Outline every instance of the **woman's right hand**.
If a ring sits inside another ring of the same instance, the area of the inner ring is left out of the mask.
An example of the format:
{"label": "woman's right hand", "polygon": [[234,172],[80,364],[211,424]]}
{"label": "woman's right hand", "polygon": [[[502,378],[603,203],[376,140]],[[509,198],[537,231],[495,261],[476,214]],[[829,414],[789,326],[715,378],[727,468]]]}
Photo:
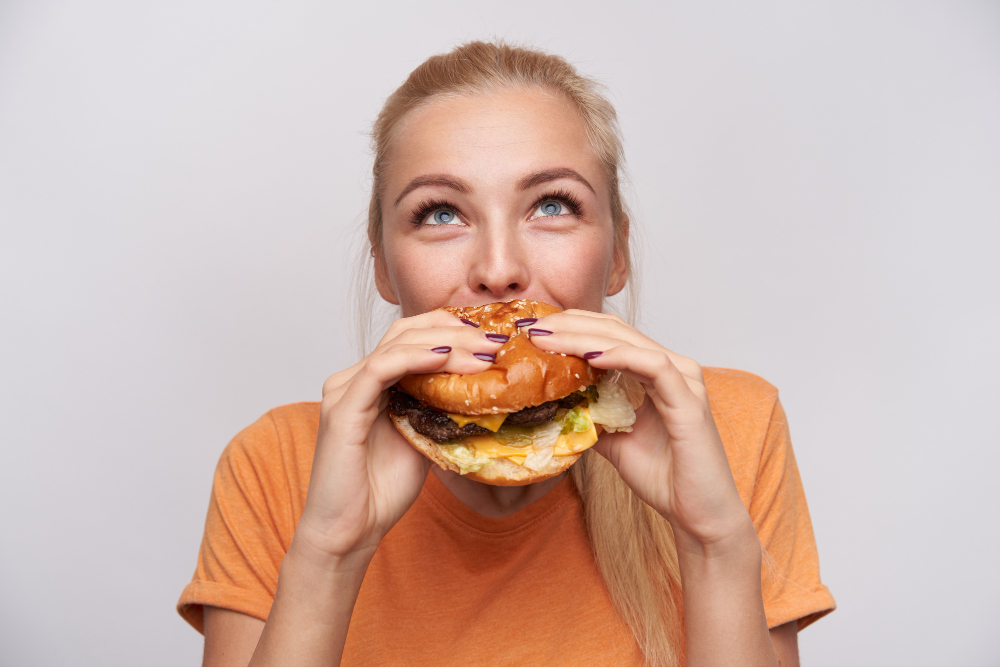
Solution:
{"label": "woman's right hand", "polygon": [[430,462],[403,438],[386,414],[387,389],[405,375],[413,373],[440,372],[468,374],[486,371],[491,363],[472,354],[495,355],[503,343],[486,340],[483,330],[467,325],[446,311],[436,310],[395,321],[372,353],[355,365],[331,376],[324,384],[317,443],[305,506],[291,547],[330,562],[359,557],[366,566],[382,538],[414,502],[424,482]]}

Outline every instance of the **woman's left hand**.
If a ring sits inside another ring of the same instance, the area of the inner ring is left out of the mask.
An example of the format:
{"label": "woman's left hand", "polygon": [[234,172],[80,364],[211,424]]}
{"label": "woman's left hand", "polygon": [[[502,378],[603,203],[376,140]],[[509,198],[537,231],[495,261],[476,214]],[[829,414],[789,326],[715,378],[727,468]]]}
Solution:
{"label": "woman's left hand", "polygon": [[[601,352],[588,361],[596,368],[618,369],[642,384],[647,396],[636,412],[636,421],[631,432],[603,433],[594,448],[611,462],[636,495],[656,510],[670,522],[675,532],[681,531],[704,547],[746,535],[752,524],[739,496],[711,410],[701,367],[695,361],[672,352],[634,329],[617,316],[572,309],[542,317],[528,329],[531,342],[541,349],[582,357],[588,353]],[[531,330],[551,331],[551,334],[533,334]]]}

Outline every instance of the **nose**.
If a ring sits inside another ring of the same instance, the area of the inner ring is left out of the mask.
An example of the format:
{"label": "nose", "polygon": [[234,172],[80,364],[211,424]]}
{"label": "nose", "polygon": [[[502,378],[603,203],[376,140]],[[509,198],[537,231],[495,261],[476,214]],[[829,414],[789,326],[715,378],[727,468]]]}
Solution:
{"label": "nose", "polygon": [[530,280],[526,250],[516,231],[516,225],[511,225],[505,221],[495,224],[487,224],[480,228],[473,259],[469,274],[469,287],[479,295],[488,296],[497,301],[514,299],[527,288]]}

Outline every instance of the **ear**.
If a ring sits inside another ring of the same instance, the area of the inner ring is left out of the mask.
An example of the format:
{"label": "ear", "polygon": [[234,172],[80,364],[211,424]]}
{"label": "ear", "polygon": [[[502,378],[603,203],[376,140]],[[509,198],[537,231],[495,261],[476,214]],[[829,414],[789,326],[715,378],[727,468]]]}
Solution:
{"label": "ear", "polygon": [[623,242],[621,247],[615,249],[606,294],[606,296],[612,296],[620,292],[627,285],[629,270],[628,253],[629,249],[628,245],[629,239],[629,219],[626,215],[622,223],[622,230]]}
{"label": "ear", "polygon": [[375,280],[377,289],[381,297],[386,301],[394,305],[399,305],[399,301],[388,275],[388,272],[383,253],[379,250],[373,248],[371,252],[373,257]]}

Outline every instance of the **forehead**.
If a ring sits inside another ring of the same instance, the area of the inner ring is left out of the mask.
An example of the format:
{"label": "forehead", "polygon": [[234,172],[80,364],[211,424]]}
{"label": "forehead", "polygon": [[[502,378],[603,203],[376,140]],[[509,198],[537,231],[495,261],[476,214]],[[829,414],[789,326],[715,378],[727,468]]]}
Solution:
{"label": "forehead", "polygon": [[537,89],[513,89],[488,94],[456,95],[438,98],[411,112],[399,126],[388,167],[387,182],[398,182],[419,173],[449,172],[478,180],[515,180],[527,172],[562,166],[578,170],[596,186],[600,181],[600,165],[589,143],[583,117],[561,94]]}

